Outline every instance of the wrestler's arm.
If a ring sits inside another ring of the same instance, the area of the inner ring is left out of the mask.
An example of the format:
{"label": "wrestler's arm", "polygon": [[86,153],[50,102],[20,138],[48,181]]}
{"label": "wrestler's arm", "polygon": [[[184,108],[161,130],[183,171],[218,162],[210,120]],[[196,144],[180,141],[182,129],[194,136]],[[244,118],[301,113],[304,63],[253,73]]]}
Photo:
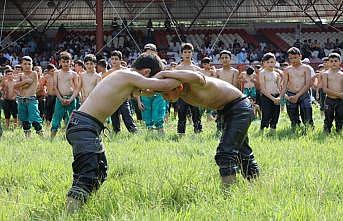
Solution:
{"label": "wrestler's arm", "polygon": [[150,78],[146,78],[142,77],[142,79],[137,81],[131,82],[134,86],[142,90],[144,95],[144,90],[146,90],[148,89],[155,92],[167,91],[168,91],[172,90],[180,85],[180,83],[178,80],[172,79],[162,79]]}
{"label": "wrestler's arm", "polygon": [[172,78],[177,80],[183,83],[194,83],[202,85],[204,85],[206,84],[206,80],[204,75],[198,72],[191,71],[187,70],[177,70],[173,71],[162,71],[155,75],[155,78],[162,79],[168,78]]}
{"label": "wrestler's arm", "polygon": [[233,72],[233,84],[236,88],[241,89],[241,84],[242,80],[241,76],[238,75],[240,75],[238,71],[239,70],[234,69]]}
{"label": "wrestler's arm", "polygon": [[23,80],[21,80],[13,86],[16,88],[19,88],[25,86],[31,85],[34,81],[32,78],[27,78]]}
{"label": "wrestler's arm", "polygon": [[79,76],[75,73],[73,73],[74,77],[73,75],[72,80],[73,93],[69,100],[72,101],[77,97],[80,91],[79,88],[80,90],[80,85]]}
{"label": "wrestler's arm", "polygon": [[55,71],[53,78],[54,76],[53,87],[55,92],[58,99],[59,99],[62,103],[63,99],[58,88],[58,74],[60,73],[56,72]]}
{"label": "wrestler's arm", "polygon": [[282,80],[283,86],[282,84],[282,89],[280,95],[280,97],[284,97],[282,96],[288,97],[286,96],[285,95],[287,88],[288,81],[289,79],[289,75],[287,70],[284,70]]}

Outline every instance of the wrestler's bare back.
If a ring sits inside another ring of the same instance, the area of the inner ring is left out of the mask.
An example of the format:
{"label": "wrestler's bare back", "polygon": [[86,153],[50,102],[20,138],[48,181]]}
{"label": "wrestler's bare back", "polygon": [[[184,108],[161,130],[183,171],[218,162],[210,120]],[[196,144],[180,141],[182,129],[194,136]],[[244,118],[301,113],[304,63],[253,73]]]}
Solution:
{"label": "wrestler's bare back", "polygon": [[[223,108],[227,104],[238,98],[243,96],[242,92],[235,87],[229,83],[216,78],[204,76],[204,75],[198,72],[191,72],[185,73],[190,76],[189,79],[201,79],[197,81],[188,81],[183,75],[182,71],[165,71],[164,73],[160,72],[156,77],[167,78],[173,78],[179,80],[183,83],[183,91],[178,96],[188,103],[195,106],[199,106],[218,110]],[[184,80],[178,77],[181,75]],[[178,72],[180,74],[174,74]]]}
{"label": "wrestler's bare back", "polygon": [[180,84],[179,82],[174,80],[172,81],[161,80],[150,78],[146,78],[137,72],[127,69],[116,71],[109,75],[98,84],[96,86],[89,95],[88,97],[78,110],[91,115],[103,123],[107,118],[107,117],[113,114],[123,102],[131,96],[137,91],[141,89],[148,89],[166,91],[170,90],[176,87]]}

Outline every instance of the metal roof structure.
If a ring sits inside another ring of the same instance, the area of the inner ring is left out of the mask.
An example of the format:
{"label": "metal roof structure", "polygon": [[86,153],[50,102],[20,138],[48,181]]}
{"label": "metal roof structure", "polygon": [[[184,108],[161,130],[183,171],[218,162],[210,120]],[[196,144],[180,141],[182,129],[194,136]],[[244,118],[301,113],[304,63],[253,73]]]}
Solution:
{"label": "metal roof structure", "polygon": [[[169,20],[173,26],[177,26],[182,24],[188,29],[193,27],[210,26],[215,26],[219,27],[225,24],[238,25],[256,23],[295,22],[308,23],[314,23],[318,25],[327,24],[334,25],[339,23],[343,23],[342,17],[343,11],[343,0],[195,0],[197,1],[186,0],[103,0],[103,15],[104,25],[111,25],[114,18],[124,18],[129,22],[134,19],[134,25],[139,26],[145,26],[148,19],[152,19],[155,25],[163,26],[165,19]],[[95,0],[28,0],[24,1],[16,0],[1,0],[1,8],[0,15],[3,19],[3,24],[4,28],[9,28],[18,26],[32,28],[36,28],[43,31],[53,27],[58,27],[61,23],[68,27],[94,28],[96,24]]]}

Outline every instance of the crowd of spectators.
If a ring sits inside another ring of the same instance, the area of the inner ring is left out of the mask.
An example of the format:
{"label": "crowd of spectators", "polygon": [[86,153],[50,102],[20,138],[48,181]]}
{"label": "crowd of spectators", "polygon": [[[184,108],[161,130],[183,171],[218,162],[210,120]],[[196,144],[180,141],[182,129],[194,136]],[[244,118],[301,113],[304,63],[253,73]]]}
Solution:
{"label": "crowd of spectators", "polygon": [[[74,56],[73,60],[83,59],[84,56],[90,53],[96,54],[96,48],[95,35],[91,32],[73,31],[67,30],[62,26],[58,31],[54,38],[48,38],[47,35],[37,32],[33,32],[18,41],[15,41],[16,37],[6,37],[2,43],[0,50],[0,66],[10,65],[14,66],[18,64],[22,56],[29,55],[33,58],[35,64],[45,67],[50,63],[57,65],[58,55],[60,51],[68,50]],[[203,44],[199,47],[195,46],[194,51],[193,61],[198,64],[203,57],[210,57],[215,65],[219,62],[219,52],[225,49],[231,51],[233,55],[232,59],[232,63],[237,64],[247,64],[261,60],[263,54],[270,52],[274,53],[278,62],[283,63],[286,58],[286,54],[272,44],[262,41],[259,45],[255,45],[236,39],[227,46],[220,39],[212,49],[214,40],[212,35],[207,34],[203,40]],[[107,41],[101,53],[97,55],[99,59],[109,57],[110,51],[115,50],[120,50],[123,54],[124,59],[129,63],[137,58],[143,45],[149,42],[154,43],[154,30],[149,21],[146,32],[141,30],[125,29],[127,23],[123,26],[114,25],[111,34],[107,36]],[[304,58],[309,58],[312,63],[319,63],[321,59],[334,50],[343,50],[343,42],[337,39],[333,43],[329,38],[324,45],[320,45],[317,39],[307,39],[302,42],[298,39],[293,45],[301,49]],[[180,53],[181,45],[179,37],[175,33],[170,43],[166,48],[159,45],[159,50],[160,56],[169,62],[179,62],[181,59]],[[185,42],[191,42],[187,35],[182,35],[181,40]],[[171,34],[173,30],[169,30]]]}

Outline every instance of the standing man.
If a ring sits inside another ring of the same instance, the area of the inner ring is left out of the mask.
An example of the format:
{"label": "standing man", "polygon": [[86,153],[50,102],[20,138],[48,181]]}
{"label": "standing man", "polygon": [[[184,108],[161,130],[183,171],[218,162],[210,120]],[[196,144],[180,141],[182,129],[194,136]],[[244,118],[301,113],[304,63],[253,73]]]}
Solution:
{"label": "standing man", "polygon": [[290,64],[291,65],[284,70],[283,88],[282,86],[281,98],[284,94],[287,101],[287,112],[289,117],[291,121],[291,125],[293,128],[300,125],[299,108],[302,115],[302,120],[304,124],[309,124],[313,126],[311,101],[309,91],[310,86],[311,82],[311,76],[310,69],[308,65],[302,64],[301,60],[302,56],[300,51],[297,47],[292,47],[287,51]]}
{"label": "standing man", "polygon": [[54,76],[54,87],[56,94],[57,98],[56,100],[54,112],[51,125],[51,139],[54,139],[60,126],[61,121],[64,117],[65,122],[68,122],[71,113],[76,107],[76,97],[78,96],[79,90],[78,92],[79,87],[78,85],[79,81],[77,73],[71,70],[71,62],[72,57],[70,53],[66,52],[60,52],[60,61],[61,69],[56,72]]}
{"label": "standing man", "polygon": [[[142,114],[142,118],[146,125],[147,129],[157,129],[160,134],[164,134],[164,122],[167,111],[167,107],[166,103],[167,103],[164,99],[161,94],[157,93],[149,96],[141,96],[136,98],[138,103],[138,106],[141,107]],[[156,45],[149,43],[144,46],[144,52],[149,54],[153,54],[157,56],[158,56],[157,52],[157,48]]]}
{"label": "standing man", "polygon": [[[194,131],[195,133],[199,133],[202,132],[202,128],[201,117],[200,113],[199,108],[190,104],[186,102],[181,98],[178,101],[178,123],[177,130],[178,134],[183,135],[185,134],[186,126],[187,113],[190,108],[193,123]],[[176,69],[174,70],[188,70],[201,72],[201,68],[192,64],[192,58],[194,49],[192,44],[188,43],[184,43],[181,48],[182,58],[182,62],[174,68]]]}
{"label": "standing man", "polygon": [[19,74],[19,80],[14,87],[19,90],[18,103],[18,114],[26,137],[30,137],[30,133],[31,123],[38,135],[43,136],[42,125],[42,120],[38,108],[38,102],[36,98],[36,94],[38,83],[38,76],[36,72],[32,71],[33,66],[33,62],[32,58],[28,56],[24,56],[22,59],[21,65],[23,72]]}

